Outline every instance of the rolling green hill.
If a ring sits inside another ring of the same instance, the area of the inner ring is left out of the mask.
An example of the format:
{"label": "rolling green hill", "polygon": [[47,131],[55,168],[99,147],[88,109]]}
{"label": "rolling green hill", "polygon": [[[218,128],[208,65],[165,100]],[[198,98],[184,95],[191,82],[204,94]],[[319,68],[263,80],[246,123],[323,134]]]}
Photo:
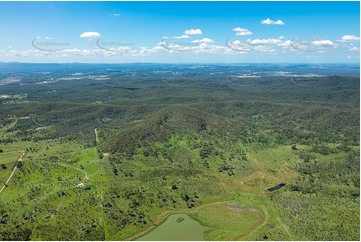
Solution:
{"label": "rolling green hill", "polygon": [[[187,214],[202,225],[212,229],[203,232],[204,240],[360,240],[360,212],[359,111],[359,77],[352,76],[318,75],[278,76],[265,74],[257,78],[237,78],[234,73],[241,73],[245,67],[233,66],[206,66],[195,70],[187,65],[116,65],[117,71],[107,71],[109,66],[83,65],[63,69],[44,65],[42,71],[50,70],[48,74],[31,74],[21,71],[21,82],[0,85],[0,94],[11,96],[0,100],[0,180],[3,184],[10,174],[20,154],[26,152],[12,178],[0,195],[0,240],[118,240],[137,239],[161,223],[171,214]],[[79,79],[72,79],[74,72],[83,72]],[[278,70],[277,66],[267,68],[267,73]],[[261,66],[253,66],[253,70],[262,72]],[[169,71],[162,74],[158,70]]]}

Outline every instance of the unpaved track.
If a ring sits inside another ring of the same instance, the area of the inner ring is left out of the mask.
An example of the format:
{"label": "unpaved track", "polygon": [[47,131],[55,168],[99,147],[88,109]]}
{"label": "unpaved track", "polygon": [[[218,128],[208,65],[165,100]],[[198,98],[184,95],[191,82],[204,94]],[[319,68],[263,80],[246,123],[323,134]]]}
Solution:
{"label": "unpaved track", "polygon": [[14,167],[12,172],[5,183],[4,184],[0,190],[0,195],[5,188],[11,179],[15,172],[16,171],[18,162],[21,161],[22,157],[25,155],[25,151],[17,160]]}
{"label": "unpaved track", "polygon": [[84,170],[83,170],[79,168],[74,167],[66,164],[58,163],[59,166],[68,167],[68,168],[76,170],[84,174],[86,176],[84,177],[86,181],[91,179],[88,177],[87,171],[86,173]]}
{"label": "unpaved track", "polygon": [[94,129],[95,137],[95,144],[98,145],[99,143],[99,136],[97,128]]}

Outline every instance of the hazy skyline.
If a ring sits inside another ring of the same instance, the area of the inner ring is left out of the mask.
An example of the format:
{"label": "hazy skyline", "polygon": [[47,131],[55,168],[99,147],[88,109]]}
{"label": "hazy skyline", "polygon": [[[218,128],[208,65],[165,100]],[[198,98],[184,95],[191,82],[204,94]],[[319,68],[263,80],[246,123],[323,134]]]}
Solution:
{"label": "hazy skyline", "polygon": [[0,62],[78,62],[101,63],[150,62],[185,63],[198,63],[283,62],[314,63],[358,63],[360,50],[360,22],[360,6],[358,1],[352,2],[0,2]]}

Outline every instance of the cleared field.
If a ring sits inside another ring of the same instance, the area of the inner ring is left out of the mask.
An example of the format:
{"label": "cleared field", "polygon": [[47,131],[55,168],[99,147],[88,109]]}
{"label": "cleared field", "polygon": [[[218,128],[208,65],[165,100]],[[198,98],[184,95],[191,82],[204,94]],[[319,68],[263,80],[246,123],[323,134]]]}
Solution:
{"label": "cleared field", "polygon": [[266,216],[261,209],[255,206],[241,206],[235,203],[222,203],[218,204],[211,204],[202,206],[197,212],[189,214],[192,218],[200,222],[203,226],[214,228],[203,233],[206,240],[238,240],[254,230],[265,222]]}

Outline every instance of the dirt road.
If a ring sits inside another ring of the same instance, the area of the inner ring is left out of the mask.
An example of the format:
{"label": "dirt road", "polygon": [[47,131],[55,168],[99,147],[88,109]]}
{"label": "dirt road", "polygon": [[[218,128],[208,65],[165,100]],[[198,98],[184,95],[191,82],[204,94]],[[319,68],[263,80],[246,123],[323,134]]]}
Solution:
{"label": "dirt road", "polygon": [[13,176],[17,168],[17,165],[20,160],[21,162],[21,160],[25,154],[25,151],[17,160],[14,167],[12,172],[4,184],[0,190],[0,195],[5,188]]}

